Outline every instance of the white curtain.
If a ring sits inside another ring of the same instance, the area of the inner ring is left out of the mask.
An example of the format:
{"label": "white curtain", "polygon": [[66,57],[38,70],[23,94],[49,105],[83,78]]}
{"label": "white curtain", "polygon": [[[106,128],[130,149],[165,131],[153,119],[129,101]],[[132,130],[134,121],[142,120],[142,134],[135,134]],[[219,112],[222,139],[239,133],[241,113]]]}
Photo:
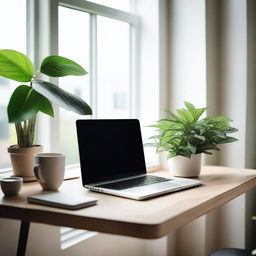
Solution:
{"label": "white curtain", "polygon": [[[205,158],[205,163],[210,164],[246,168],[256,168],[256,137],[255,133],[256,121],[256,1],[252,0],[171,0],[167,1],[160,1],[160,12],[162,5],[167,20],[166,33],[168,33],[168,39],[162,37],[164,50],[168,52],[167,58],[168,64],[168,93],[164,101],[165,105],[160,107],[175,109],[182,106],[183,101],[187,100],[199,107],[210,106],[207,115],[225,115],[234,120],[233,125],[239,129],[237,136],[239,141],[222,147],[220,153],[216,153],[212,156]],[[210,251],[223,247],[251,248],[256,247],[255,230],[255,224],[251,219],[251,215],[256,214],[255,203],[255,191],[239,197],[220,208],[186,225],[168,237],[165,255],[180,256],[206,256]],[[161,95],[166,95],[163,91]]]}

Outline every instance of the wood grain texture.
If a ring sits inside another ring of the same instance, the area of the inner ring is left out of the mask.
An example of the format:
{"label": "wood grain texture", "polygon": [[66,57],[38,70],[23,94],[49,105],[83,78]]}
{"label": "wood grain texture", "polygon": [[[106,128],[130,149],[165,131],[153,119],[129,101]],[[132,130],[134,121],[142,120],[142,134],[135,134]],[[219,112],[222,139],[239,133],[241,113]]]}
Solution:
{"label": "wood grain texture", "polygon": [[[256,170],[244,169],[237,169],[224,167],[210,166],[204,166],[201,175],[199,179],[205,182],[201,186],[181,191],[160,196],[155,198],[142,201],[137,201],[114,196],[91,192],[82,187],[82,183],[80,179],[76,180],[65,181],[59,191],[75,195],[80,194],[87,196],[98,198],[98,205],[74,211],[73,211],[33,204],[27,202],[27,196],[34,194],[41,193],[41,186],[36,182],[24,184],[20,196],[6,197],[0,192],[0,217],[15,219],[76,228],[84,229],[112,234],[116,234],[148,239],[159,238],[166,235],[170,232],[222,205],[242,194],[247,192],[256,186]],[[168,171],[160,171],[153,174],[164,176],[171,176]]]}

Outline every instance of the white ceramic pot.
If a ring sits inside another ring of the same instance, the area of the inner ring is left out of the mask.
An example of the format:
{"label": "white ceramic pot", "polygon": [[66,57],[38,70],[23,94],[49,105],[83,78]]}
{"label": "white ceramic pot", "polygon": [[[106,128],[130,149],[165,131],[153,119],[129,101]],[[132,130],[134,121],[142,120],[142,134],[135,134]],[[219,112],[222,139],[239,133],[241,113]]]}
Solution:
{"label": "white ceramic pot", "polygon": [[191,158],[184,157],[182,156],[178,156],[168,159],[168,166],[173,176],[182,177],[195,177],[199,176],[201,169],[202,154],[198,154],[194,155],[191,155]]}

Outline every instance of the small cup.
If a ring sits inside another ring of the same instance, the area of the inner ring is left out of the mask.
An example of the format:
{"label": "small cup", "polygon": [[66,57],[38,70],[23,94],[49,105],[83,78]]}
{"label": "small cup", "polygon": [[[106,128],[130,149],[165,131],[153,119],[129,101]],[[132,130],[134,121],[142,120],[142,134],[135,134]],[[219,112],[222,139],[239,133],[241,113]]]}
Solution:
{"label": "small cup", "polygon": [[11,177],[9,178],[4,178],[0,180],[1,184],[1,188],[5,196],[9,196],[18,195],[19,192],[21,188],[23,183],[23,179],[20,177]]}
{"label": "small cup", "polygon": [[60,153],[40,153],[35,155],[35,160],[36,166],[35,164],[34,171],[35,175],[43,189],[44,190],[58,190],[64,179],[65,163],[65,155]]}

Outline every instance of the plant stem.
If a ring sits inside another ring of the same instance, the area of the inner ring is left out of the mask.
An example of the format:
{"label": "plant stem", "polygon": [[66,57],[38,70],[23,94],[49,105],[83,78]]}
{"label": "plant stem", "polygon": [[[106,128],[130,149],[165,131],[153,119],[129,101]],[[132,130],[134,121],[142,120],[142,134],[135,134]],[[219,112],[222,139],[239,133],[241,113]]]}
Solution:
{"label": "plant stem", "polygon": [[16,123],[15,124],[16,131],[17,137],[17,143],[19,146],[20,147],[29,147],[33,146],[34,141],[35,127],[36,119],[36,115],[31,118],[31,119]]}

